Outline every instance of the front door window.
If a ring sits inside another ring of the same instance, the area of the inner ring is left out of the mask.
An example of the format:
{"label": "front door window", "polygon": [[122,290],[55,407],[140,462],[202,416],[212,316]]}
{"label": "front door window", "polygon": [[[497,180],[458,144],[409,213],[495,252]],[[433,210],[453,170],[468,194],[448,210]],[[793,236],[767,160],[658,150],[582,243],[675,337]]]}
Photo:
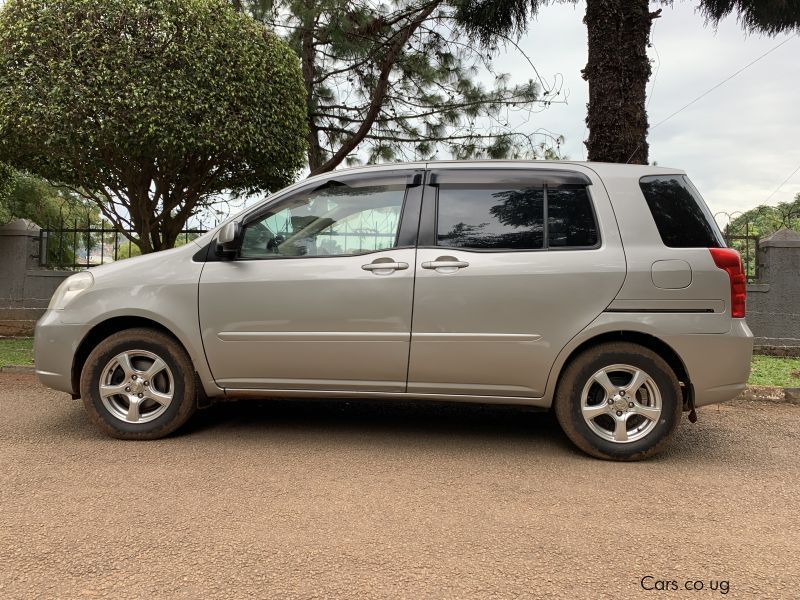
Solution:
{"label": "front door window", "polygon": [[290,197],[278,203],[265,214],[245,226],[240,257],[249,259],[258,258],[352,255],[395,248],[402,206],[405,194],[405,185],[367,185],[356,187],[334,182],[322,189]]}

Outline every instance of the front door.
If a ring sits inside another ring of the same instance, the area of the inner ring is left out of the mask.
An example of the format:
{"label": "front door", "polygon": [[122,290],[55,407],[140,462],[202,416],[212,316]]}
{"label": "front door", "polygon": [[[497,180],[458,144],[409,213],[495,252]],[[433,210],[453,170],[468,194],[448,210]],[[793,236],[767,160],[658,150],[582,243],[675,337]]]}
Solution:
{"label": "front door", "polygon": [[593,173],[536,168],[499,170],[484,168],[463,169],[456,166],[432,171],[425,189],[419,238],[408,388],[408,393],[519,397],[542,397],[552,364],[563,347],[607,307],[622,285],[625,275],[625,260],[614,216],[603,186]]}
{"label": "front door", "polygon": [[412,187],[413,173],[395,171],[388,174],[379,171],[368,179],[346,176],[294,192],[245,217],[241,250],[234,260],[208,262],[203,269],[199,289],[199,307],[203,344],[216,384],[229,389],[316,390],[404,392],[407,373],[415,258],[414,242],[401,227],[404,204],[417,203],[416,208],[405,213],[418,212],[421,186]]}

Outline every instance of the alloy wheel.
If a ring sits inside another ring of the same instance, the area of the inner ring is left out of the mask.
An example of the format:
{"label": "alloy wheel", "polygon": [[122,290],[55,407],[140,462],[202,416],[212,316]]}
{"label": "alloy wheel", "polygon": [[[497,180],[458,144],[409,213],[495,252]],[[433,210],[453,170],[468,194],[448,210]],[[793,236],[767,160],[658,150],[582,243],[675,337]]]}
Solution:
{"label": "alloy wheel", "polygon": [[113,357],[102,371],[99,386],[99,394],[103,404],[110,414],[123,422],[136,424],[147,423],[160,417],[170,406],[175,394],[175,384],[172,371],[164,360],[152,352],[141,350],[128,350]]}
{"label": "alloy wheel", "polygon": [[599,370],[590,377],[581,393],[581,413],[586,423],[595,434],[608,441],[621,444],[634,442],[645,437],[655,428],[662,416],[662,398],[658,386],[652,377],[642,369],[626,364],[614,364]]}

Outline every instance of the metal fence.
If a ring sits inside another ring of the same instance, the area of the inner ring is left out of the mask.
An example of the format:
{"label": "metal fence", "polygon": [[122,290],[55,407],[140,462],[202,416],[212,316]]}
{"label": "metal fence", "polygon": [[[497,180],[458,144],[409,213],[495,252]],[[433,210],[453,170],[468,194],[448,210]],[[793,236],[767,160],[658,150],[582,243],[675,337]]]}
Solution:
{"label": "metal fence", "polygon": [[728,244],[740,252],[749,282],[758,279],[761,266],[758,259],[759,239],[784,228],[791,229],[800,229],[800,202],[796,201],[780,203],[776,205],[761,205],[744,212],[737,211],[729,212],[722,211],[715,213],[714,217],[719,225]]}
{"label": "metal fence", "polygon": [[[109,226],[104,220],[99,225],[88,220],[85,224],[77,221],[70,223],[61,222],[54,226],[48,226],[39,232],[38,258],[40,267],[70,270],[80,270],[138,255],[139,249],[128,237],[133,235],[133,230],[123,230]],[[206,233],[207,229],[186,229],[181,231],[177,241],[178,246],[184,244]]]}
{"label": "metal fence", "polygon": [[730,235],[726,233],[724,236],[728,246],[737,250],[741,256],[748,282],[752,282],[758,279],[759,270],[758,259],[759,237],[752,235]]}
{"label": "metal fence", "polygon": [[714,216],[722,232],[728,246],[735,249],[740,253],[748,282],[752,282],[758,279],[759,273],[758,255],[760,235],[756,235],[758,230],[754,223],[741,212],[730,213],[726,212],[717,212]]}
{"label": "metal fence", "polygon": [[[39,263],[40,267],[72,270],[80,270],[138,255],[138,248],[130,239],[134,232],[111,227],[103,220],[99,225],[88,219],[85,224],[75,220],[70,223],[65,221],[41,229],[39,236]],[[722,227],[726,243],[740,252],[748,281],[752,282],[758,278],[759,270],[758,260],[759,236],[749,234],[747,225],[743,235],[738,229],[732,231],[728,224]],[[334,248],[340,244],[350,246],[352,237],[359,240],[359,246],[369,246],[379,244],[377,240],[385,235],[393,238],[394,233],[384,234],[385,224],[375,222],[366,227],[360,222],[357,227],[332,227],[324,232],[323,238],[328,238]],[[181,231],[177,241],[178,246],[187,243],[209,230],[202,228],[188,228]],[[277,227],[279,234],[290,234],[292,229],[287,220],[284,231]]]}

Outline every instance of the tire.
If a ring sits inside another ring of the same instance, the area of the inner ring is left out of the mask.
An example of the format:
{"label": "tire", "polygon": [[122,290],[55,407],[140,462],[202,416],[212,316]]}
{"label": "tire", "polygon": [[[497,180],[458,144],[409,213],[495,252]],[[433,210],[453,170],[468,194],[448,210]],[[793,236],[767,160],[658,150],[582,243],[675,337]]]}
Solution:
{"label": "tire", "polygon": [[81,373],[80,390],[84,405],[90,417],[99,428],[112,437],[120,439],[152,440],[166,436],[182,426],[193,414],[197,405],[197,387],[193,365],[186,351],[175,339],[160,331],[146,328],[135,328],[116,333],[102,341],[89,355]]}
{"label": "tire", "polygon": [[660,451],[675,431],[680,421],[683,403],[680,386],[675,374],[665,360],[648,348],[628,342],[613,342],[599,345],[580,354],[565,369],[558,386],[554,403],[556,416],[567,437],[579,448],[593,457],[609,460],[632,461],[644,459]]}

